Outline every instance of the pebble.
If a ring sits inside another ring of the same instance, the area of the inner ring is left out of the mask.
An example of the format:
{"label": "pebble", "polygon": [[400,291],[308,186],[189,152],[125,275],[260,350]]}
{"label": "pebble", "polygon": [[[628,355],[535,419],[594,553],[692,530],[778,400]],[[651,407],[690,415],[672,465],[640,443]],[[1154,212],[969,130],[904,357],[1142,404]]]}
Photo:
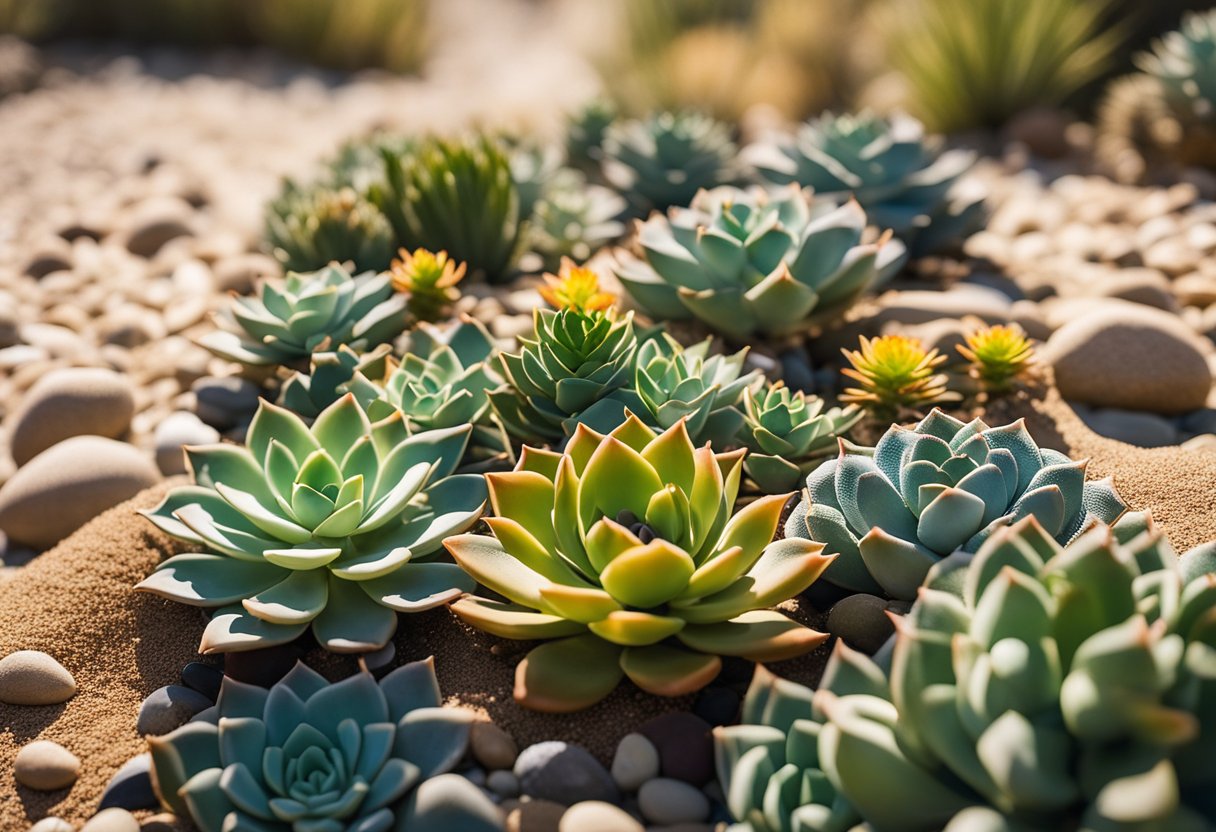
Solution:
{"label": "pebble", "polygon": [[480,721],[472,725],[470,735],[470,743],[472,755],[477,762],[489,770],[504,769],[512,769],[518,756],[518,746],[510,734],[492,722]]}
{"label": "pebble", "polygon": [[186,411],[176,411],[164,418],[156,427],[153,438],[157,466],[163,475],[170,476],[183,473],[187,470],[182,446],[193,446],[219,443],[221,434],[213,427],[204,423],[196,414]]}
{"label": "pebble", "polygon": [[512,798],[518,796],[520,792],[520,785],[518,780],[511,771],[503,770],[496,770],[490,772],[485,781],[486,787],[492,792],[502,798]]}
{"label": "pebble", "polygon": [[148,457],[134,447],[111,439],[94,436],[77,436],[65,440],[42,452],[17,471],[0,489],[0,526],[12,541],[43,549],[50,547],[102,512],[134,496],[160,479],[159,472]]}
{"label": "pebble", "polygon": [[886,613],[886,600],[877,596],[861,593],[846,597],[831,607],[827,622],[828,631],[842,639],[850,646],[864,653],[872,655],[883,645],[894,632],[894,626]]}
{"label": "pebble", "polygon": [[142,735],[162,736],[183,725],[193,716],[214,704],[213,700],[190,688],[177,685],[169,685],[157,689],[144,700],[139,711],[136,724],[136,731]]}
{"label": "pebble", "polygon": [[212,273],[217,289],[224,292],[235,292],[239,294],[249,294],[253,291],[257,280],[279,275],[281,271],[279,264],[274,259],[263,254],[250,253],[224,258],[215,264]]}
{"label": "pebble", "polygon": [[74,678],[59,662],[44,652],[32,650],[22,650],[11,653],[0,660],[0,701],[12,705],[52,705],[64,702],[76,694],[77,687]]}
{"label": "pebble", "polygon": [[1091,410],[1085,408],[1077,410],[1079,416],[1091,430],[1102,436],[1140,447],[1148,448],[1163,447],[1178,444],[1180,438],[1178,428],[1170,421],[1154,414],[1132,411],[1109,409],[1099,409]]}
{"label": "pebble", "polygon": [[233,652],[224,654],[223,674],[241,682],[268,688],[284,677],[295,665],[301,654],[299,648],[291,643],[253,650]]}
{"label": "pebble", "polygon": [[128,810],[120,808],[108,808],[97,813],[83,826],[80,832],[139,832],[140,828],[138,821]]}
{"label": "pebble", "polygon": [[27,262],[23,270],[24,274],[35,279],[39,279],[56,271],[67,270],[71,268],[70,254],[56,247],[44,250],[36,251]]}
{"label": "pebble", "polygon": [[683,781],[667,778],[656,778],[645,783],[638,792],[639,806],[644,816],[651,822],[665,825],[706,820],[710,813],[710,804],[708,798],[697,788]]}
{"label": "pebble", "polygon": [[620,797],[616,785],[608,771],[587,751],[579,746],[559,741],[547,741],[532,745],[522,751],[515,762],[514,771],[523,793],[567,806],[586,800],[602,800],[614,802]]}
{"label": "pebble", "polygon": [[962,318],[968,316],[976,316],[988,323],[1005,323],[1009,318],[1011,299],[998,290],[978,285],[962,285],[945,291],[893,291],[880,298],[878,303],[881,308],[878,317],[881,322],[892,321],[905,324],[919,324],[942,318]]}
{"label": "pebble", "polygon": [[636,819],[620,808],[610,803],[599,801],[584,801],[570,807],[563,815],[558,826],[558,832],[644,832],[644,827]]}
{"label": "pebble", "polygon": [[151,755],[144,752],[123,764],[106,785],[99,802],[99,809],[120,808],[132,811],[157,808],[159,802],[152,785],[151,772]]}
{"label": "pebble", "polygon": [[46,740],[36,740],[21,748],[14,759],[13,770],[16,781],[29,788],[41,791],[51,791],[68,787],[74,783],[79,776],[81,765],[79,759],[65,748],[57,743]]}
{"label": "pebble", "polygon": [[18,465],[23,465],[39,453],[64,439],[80,435],[95,435],[110,438],[120,438],[129,430],[136,407],[130,378],[110,370],[99,368],[70,367],[52,371],[35,382],[12,418],[10,440],[12,456]]}
{"label": "pebble", "polygon": [[652,742],[659,753],[661,774],[665,777],[676,779],[699,786],[714,778],[714,757],[711,727],[706,721],[691,713],[674,712],[653,718],[639,727],[638,731]]}
{"label": "pebble", "polygon": [[737,692],[729,688],[715,684],[711,684],[698,693],[692,711],[712,726],[721,726],[735,723],[738,719],[741,702],[741,697]]}
{"label": "pebble", "polygon": [[40,820],[30,827],[28,832],[75,832],[75,827],[70,823],[58,817],[47,817]]}
{"label": "pebble", "polygon": [[191,387],[196,397],[196,414],[203,422],[219,430],[226,430],[249,418],[256,410],[261,391],[256,385],[247,380],[236,377],[212,377],[199,378]]}
{"label": "pebble", "polygon": [[191,234],[189,222],[193,210],[188,203],[173,197],[153,197],[137,205],[126,219],[125,245],[128,251],[138,256],[148,258],[152,257],[170,240]]}
{"label": "pebble", "polygon": [[505,827],[506,832],[558,832],[560,822],[566,811],[565,805],[542,799],[533,799],[528,801],[503,805],[506,810]]}
{"label": "pebble", "polygon": [[611,773],[615,782],[623,791],[634,792],[645,782],[658,776],[660,767],[659,754],[654,745],[643,734],[631,733],[623,737],[618,745],[611,764]]}
{"label": "pebble", "polygon": [[142,821],[140,827],[140,832],[180,832],[180,826],[178,818],[174,815],[169,813],[161,813],[149,817]]}
{"label": "pebble", "polygon": [[1043,360],[1053,366],[1056,384],[1065,399],[1102,407],[1175,414],[1203,408],[1212,385],[1212,375],[1196,338],[1178,317],[1159,311],[1128,304],[1115,307],[1105,307],[1065,324],[1053,334],[1040,354]]}

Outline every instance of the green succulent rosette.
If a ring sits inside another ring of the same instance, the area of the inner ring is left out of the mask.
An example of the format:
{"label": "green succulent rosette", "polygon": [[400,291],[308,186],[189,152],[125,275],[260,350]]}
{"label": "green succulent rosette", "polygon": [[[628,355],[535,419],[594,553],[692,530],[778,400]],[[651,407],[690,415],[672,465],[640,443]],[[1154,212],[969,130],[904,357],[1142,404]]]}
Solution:
{"label": "green succulent rosette", "polygon": [[268,690],[225,678],[211,719],[196,719],[166,735],[150,738],[153,784],[162,803],[181,818],[191,820],[201,832],[386,832],[403,829],[412,832],[495,832],[502,828],[497,808],[476,786],[451,772],[468,750],[472,712],[443,706],[431,659],[401,666],[377,682],[366,670],[334,684],[301,663]]}
{"label": "green succulent rosette", "polygon": [[823,399],[794,392],[778,382],[766,386],[758,392],[749,388],[743,392],[743,422],[737,434],[739,439],[750,451],[744,461],[745,473],[758,490],[767,494],[787,493],[797,489],[814,467],[839,447],[838,439],[860,420],[864,412],[854,405],[827,408]]}
{"label": "green succulent rosette", "polygon": [[962,243],[962,239],[982,225],[984,208],[983,193],[961,179],[974,165],[975,154],[965,150],[942,150],[940,141],[927,139],[921,122],[901,114],[886,119],[869,112],[856,115],[826,114],[801,126],[793,138],[759,143],[748,148],[747,156],[763,180],[780,186],[795,183],[822,196],[857,199],[873,226],[892,230],[916,257]]}
{"label": "green succulent rosette", "polygon": [[249,427],[246,447],[223,444],[187,449],[194,484],[173,489],[161,504],[145,515],[164,532],[199,547],[200,551],[169,558],[135,588],[187,604],[216,610],[202,637],[201,653],[249,650],[290,642],[310,628],[323,648],[336,652],[365,652],[382,648],[397,628],[397,612],[416,612],[440,606],[474,587],[472,582],[456,565],[435,560],[444,538],[469,528],[478,518],[486,500],[484,481],[479,475],[452,475],[468,443],[469,425],[410,434],[399,412],[372,424],[350,393],[323,411],[310,427],[290,412],[263,401]]}
{"label": "green succulent rosette", "polygon": [[597,98],[589,101],[570,115],[568,120],[565,141],[566,164],[591,176],[600,173],[603,157],[603,146],[606,132],[617,118],[619,112],[611,100],[604,98]]}
{"label": "green succulent rosette", "polygon": [[1216,545],[1206,544],[1179,557],[1145,514],[1130,514],[1113,527],[1097,526],[1063,547],[1031,515],[994,533],[975,554],[959,552],[937,567],[882,663],[838,645],[818,693],[759,672],[744,702],[742,725],[716,730],[718,772],[740,832],[940,832],[1116,832],[1201,832],[1211,829],[1216,810],[1216,769],[1209,754],[1216,727]]}
{"label": "green succulent rosette", "polygon": [[666,216],[656,214],[638,227],[637,242],[643,258],[618,249],[616,274],[641,310],[660,320],[696,319],[727,337],[741,342],[759,336],[779,336],[804,331],[819,322],[836,319],[862,295],[887,281],[902,265],[908,252],[901,242],[884,237],[873,243],[863,243],[867,216],[855,201],[841,205],[792,186],[776,192],[728,187],[698,193],[689,209],[674,209]]}
{"label": "green succulent rosette", "polygon": [[785,534],[824,542],[828,551],[839,555],[824,578],[847,590],[913,601],[925,576],[938,561],[957,550],[975,551],[996,530],[1032,515],[1055,540],[1066,544],[1095,520],[1113,524],[1127,509],[1109,480],[1085,481],[1085,461],[1074,461],[1056,451],[1038,447],[1021,421],[992,429],[979,419],[964,423],[936,409],[912,429],[892,426],[872,449],[841,443],[839,458],[824,462],[808,476],[803,496],[786,523]]}
{"label": "green succulent rosette", "polygon": [[637,406],[636,395],[626,389],[631,382],[638,342],[634,330],[632,313],[618,315],[614,310],[585,312],[574,309],[551,310],[537,309],[534,313],[534,335],[530,338],[519,336],[519,354],[504,353],[499,357],[507,384],[489,394],[492,407],[510,436],[520,441],[540,443],[556,442],[573,433],[579,416],[597,403],[610,399],[622,406]]}
{"label": "green succulent rosette", "polygon": [[308,361],[314,352],[335,350],[343,344],[359,352],[393,341],[406,327],[406,298],[394,292],[388,275],[368,273],[353,276],[341,266],[332,264],[318,271],[309,273],[288,273],[284,280],[270,279],[260,282],[258,297],[234,297],[230,306],[216,316],[220,329],[200,337],[199,343],[219,357],[253,367],[293,366]]}
{"label": "green succulent rosette", "polygon": [[1211,125],[1216,124],[1216,9],[1201,13],[1187,14],[1179,30],[1167,34],[1156,42],[1151,51],[1137,56],[1137,63],[1141,70],[1157,80],[1172,109],[1186,120]]}
{"label": "green succulent rosette", "polygon": [[611,123],[605,129],[602,147],[603,171],[606,180],[630,201],[637,215],[687,204],[700,190],[735,184],[741,177],[736,161],[737,149],[725,124],[707,115],[694,112],[659,112],[643,120],[624,120]]}
{"label": "green succulent rosette", "polygon": [[444,541],[457,562],[497,597],[470,596],[452,603],[452,610],[469,624],[506,639],[542,640],[517,667],[514,697],[528,708],[561,713],[585,708],[607,697],[625,676],[654,695],[679,696],[699,690],[717,676],[723,655],[758,660],[781,660],[806,653],[827,638],[770,608],[806,589],[830,562],[816,542],[772,539],[788,494],[763,498],[732,514],[739,484],[743,451],[716,454],[707,446],[695,448],[682,421],[659,435],[633,416],[606,437],[580,424],[562,453],[526,448],[515,471],[487,475],[494,516],[485,518],[493,536],[463,534]]}
{"label": "green succulent rosette", "polygon": [[601,186],[587,183],[582,174],[570,169],[561,169],[549,180],[535,206],[528,232],[528,247],[540,257],[543,268],[557,272],[563,257],[583,263],[602,247],[623,236],[626,229],[620,219],[626,208],[625,200],[613,191]]}
{"label": "green succulent rosette", "polygon": [[357,270],[383,271],[388,268],[394,251],[392,230],[381,212],[350,187],[332,187],[322,184],[303,186],[287,179],[279,196],[268,205],[266,213],[266,240],[274,257],[288,270],[302,272],[321,269],[331,262],[352,262]]}
{"label": "green succulent rosette", "polygon": [[387,373],[392,347],[385,343],[368,352],[360,353],[343,344],[333,351],[312,353],[308,375],[297,371],[282,384],[275,404],[307,419],[314,419],[322,411],[339,400],[346,392],[352,380],[359,374],[374,378],[382,377]]}

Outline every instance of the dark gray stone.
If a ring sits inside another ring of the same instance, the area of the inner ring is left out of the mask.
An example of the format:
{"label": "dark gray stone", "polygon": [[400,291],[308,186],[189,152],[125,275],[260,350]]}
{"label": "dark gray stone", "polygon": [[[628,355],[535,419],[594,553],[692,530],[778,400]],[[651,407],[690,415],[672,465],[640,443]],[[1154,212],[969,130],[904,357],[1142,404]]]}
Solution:
{"label": "dark gray stone", "polygon": [[514,771],[523,794],[568,806],[582,801],[597,800],[615,803],[620,799],[619,790],[606,768],[584,748],[559,741],[548,741],[532,745],[522,751],[516,761]]}
{"label": "dark gray stone", "polygon": [[213,705],[213,700],[193,689],[177,685],[170,685],[158,689],[148,696],[141,705],[137,720],[137,731],[142,735],[160,736],[168,733],[184,724],[198,713]]}
{"label": "dark gray stone", "polygon": [[98,811],[110,808],[120,808],[132,811],[158,808],[159,803],[152,786],[151,775],[151,755],[146,753],[133,758],[123,765],[110,780],[103,793],[98,807]]}
{"label": "dark gray stone", "polygon": [[894,626],[886,614],[887,603],[885,599],[869,594],[857,594],[845,598],[834,605],[829,614],[827,624],[828,631],[844,640],[850,646],[867,654],[874,654],[894,632]]}

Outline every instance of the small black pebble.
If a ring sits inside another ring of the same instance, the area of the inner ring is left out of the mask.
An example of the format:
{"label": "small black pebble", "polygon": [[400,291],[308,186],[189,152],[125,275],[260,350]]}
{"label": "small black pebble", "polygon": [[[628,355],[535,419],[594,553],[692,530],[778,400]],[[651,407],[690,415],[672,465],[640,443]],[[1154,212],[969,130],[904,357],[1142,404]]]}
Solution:
{"label": "small black pebble", "polygon": [[190,662],[183,669],[181,673],[181,681],[185,686],[190,688],[214,701],[218,698],[219,692],[223,677],[223,671],[219,666],[197,662]]}
{"label": "small black pebble", "polygon": [[740,695],[735,691],[723,686],[712,685],[703,689],[698,695],[693,707],[693,712],[713,726],[718,726],[732,724],[737,721],[740,709],[741,699]]}

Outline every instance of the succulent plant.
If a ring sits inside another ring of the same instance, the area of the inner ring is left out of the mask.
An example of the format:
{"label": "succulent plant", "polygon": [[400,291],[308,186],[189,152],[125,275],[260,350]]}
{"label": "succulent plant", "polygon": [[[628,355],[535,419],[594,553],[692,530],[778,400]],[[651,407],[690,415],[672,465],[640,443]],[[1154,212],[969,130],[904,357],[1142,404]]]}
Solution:
{"label": "succulent plant", "polygon": [[792,391],[779,381],[764,386],[761,390],[748,389],[743,392],[744,421],[737,436],[750,451],[744,460],[744,470],[751,482],[764,494],[787,493],[798,488],[813,467],[838,447],[838,438],[858,422],[863,412],[855,406],[825,408],[825,402],[819,397]]}
{"label": "succulent plant", "polygon": [[902,264],[907,253],[903,244],[886,236],[870,244],[862,243],[867,218],[855,201],[839,206],[830,200],[812,199],[809,193],[792,186],[775,193],[726,187],[699,193],[688,210],[672,210],[667,217],[656,214],[639,226],[637,238],[644,260],[619,250],[617,275],[637,304],[650,316],[663,320],[697,318],[722,335],[741,341],[757,335],[776,336],[804,330],[816,322],[837,317],[861,295],[887,280]]}
{"label": "succulent plant", "polygon": [[614,307],[604,309],[612,300],[599,297],[598,285],[568,285],[562,291],[577,292],[561,302],[567,305],[559,310],[535,309],[533,338],[519,336],[520,353],[499,356],[508,384],[490,393],[491,405],[508,433],[517,440],[542,443],[557,441],[573,433],[579,415],[607,398],[626,406],[637,401],[634,393],[625,390],[631,383],[638,343],[633,326],[633,313],[619,315]]}
{"label": "succulent plant", "polygon": [[872,225],[890,229],[906,244],[913,255],[921,255],[961,243],[963,237],[980,227],[983,210],[983,193],[966,192],[961,177],[974,165],[975,154],[965,150],[942,151],[939,141],[926,140],[922,123],[904,114],[886,118],[867,112],[856,115],[826,114],[802,125],[794,138],[757,144],[749,148],[749,158],[762,178],[777,185],[798,184],[822,195],[857,198]]}
{"label": "succulent plant", "polygon": [[287,179],[279,196],[268,205],[266,216],[266,237],[272,253],[285,269],[293,271],[310,271],[322,268],[332,262],[352,262],[356,270],[383,271],[392,257],[392,230],[381,212],[348,186],[333,188],[323,185],[301,186]]}
{"label": "succulent plant", "polygon": [[374,421],[390,417],[394,411],[400,411],[411,431],[424,431],[473,425],[468,454],[503,450],[501,432],[491,418],[489,391],[500,386],[503,381],[493,366],[497,349],[492,337],[478,321],[464,315],[458,322],[445,328],[422,324],[409,333],[404,357],[400,361],[390,360],[379,376],[361,372],[347,387]]}
{"label": "succulent plant", "polygon": [[1037,447],[1022,420],[992,429],[978,418],[966,424],[936,409],[910,430],[893,425],[872,449],[842,444],[838,458],[823,463],[809,475],[801,502],[795,508],[785,527],[787,537],[803,537],[826,543],[826,551],[839,554],[824,578],[845,589],[911,600],[932,566],[956,550],[975,551],[992,533],[1026,516],[1036,516],[1051,537],[1063,543],[1075,538],[1092,519],[1114,524],[1126,509],[1109,480],[1085,481],[1086,461],[1075,462],[1057,451]]}
{"label": "succulent plant", "polygon": [[136,588],[194,606],[218,609],[203,633],[201,653],[248,650],[290,642],[310,627],[320,645],[334,652],[368,652],[384,646],[397,626],[397,611],[416,612],[442,605],[474,587],[457,566],[427,558],[440,550],[442,539],[476,523],[485,501],[484,483],[479,475],[451,475],[463,455],[471,427],[467,425],[410,435],[399,412],[373,424],[349,393],[321,413],[310,427],[291,412],[262,401],[247,433],[247,448],[220,444],[187,450],[194,485],[175,488],[147,517],[163,531],[201,549],[166,560]]}
{"label": "succulent plant", "polygon": [[956,399],[957,395],[947,391],[947,377],[934,370],[948,359],[935,349],[926,351],[919,340],[902,335],[892,334],[870,339],[860,335],[860,351],[841,350],[852,367],[841,369],[843,374],[855,380],[861,386],[845,389],[841,401],[858,404],[878,415],[893,417],[903,408],[913,408]]}
{"label": "succulent plant", "polygon": [[1195,13],[1186,15],[1179,30],[1166,34],[1155,43],[1151,51],[1138,56],[1137,63],[1144,72],[1158,80],[1165,96],[1175,111],[1189,121],[1216,124],[1216,9],[1203,13]]}
{"label": "succulent plant", "polygon": [[391,281],[394,289],[407,295],[407,309],[414,320],[433,323],[446,318],[450,315],[452,305],[460,298],[460,291],[455,287],[465,276],[466,264],[457,262],[449,258],[446,251],[436,253],[420,248],[411,253],[405,249],[398,250],[398,259],[393,260],[390,269]]}
{"label": "succulent plant", "polygon": [[633,416],[606,437],[580,424],[562,453],[526,448],[514,472],[486,475],[495,516],[486,519],[494,537],[465,534],[444,541],[459,564],[503,601],[473,596],[455,602],[451,609],[467,622],[502,638],[546,641],[530,651],[517,668],[515,698],[530,709],[562,712],[586,708],[608,695],[625,676],[652,695],[678,696],[700,689],[719,673],[722,655],[773,661],[804,654],[827,638],[768,608],[806,589],[829,563],[820,544],[801,539],[771,542],[787,495],[762,498],[732,516],[744,451],[715,454],[709,446],[694,448],[683,421],[658,435]]}
{"label": "succulent plant", "polygon": [[1113,527],[1097,526],[1062,548],[1032,515],[994,533],[975,554],[959,553],[941,563],[896,635],[892,651],[880,663],[838,645],[818,693],[758,671],[744,703],[743,725],[716,730],[718,769],[731,810],[749,832],[856,830],[903,832],[1070,832],[1074,830],[1208,830],[1216,809],[1216,773],[1208,752],[1216,727],[1216,545],[1207,544],[1178,557],[1144,514],[1130,514]]}
{"label": "succulent plant", "polygon": [[531,218],[537,206],[553,179],[561,170],[562,151],[554,145],[506,133],[499,140],[508,156],[511,172],[519,200],[519,216],[524,220]]}
{"label": "succulent plant", "polygon": [[443,706],[431,659],[400,666],[377,683],[366,670],[333,684],[300,662],[268,690],[225,677],[212,720],[195,720],[163,736],[149,737],[154,788],[164,805],[205,832],[227,832],[241,829],[279,831],[385,832],[389,830],[491,832],[501,829],[498,810],[482,792],[459,775],[449,774],[468,749],[472,712]]}
{"label": "succulent plant", "polygon": [[288,273],[284,280],[270,279],[261,281],[258,298],[234,297],[230,306],[216,316],[220,329],[198,339],[201,345],[222,358],[255,367],[304,364],[316,351],[332,351],[343,345],[363,351],[393,340],[406,326],[406,298],[394,293],[388,275],[368,273],[353,276],[341,266],[332,264],[313,273]]}
{"label": "succulent plant", "polygon": [[600,172],[603,157],[603,146],[606,132],[618,116],[616,105],[606,98],[597,98],[589,101],[569,116],[565,142],[566,164],[592,177]]}
{"label": "succulent plant", "polygon": [[519,251],[527,217],[521,211],[521,202],[506,149],[495,139],[483,136],[460,139],[428,139],[402,154],[385,150],[386,182],[371,185],[368,197],[387,217],[401,246],[447,251],[453,259],[467,263],[472,273],[481,275],[491,282],[506,281]]}
{"label": "succulent plant", "polygon": [[584,262],[603,246],[621,237],[626,230],[619,218],[625,213],[626,203],[622,197],[605,187],[588,184],[579,172],[565,168],[553,176],[536,205],[529,228],[528,247],[539,256],[544,268],[557,268],[564,257]]}
{"label": "succulent plant", "polygon": [[970,332],[965,336],[966,345],[957,345],[956,349],[970,364],[969,371],[971,376],[981,383],[987,391],[998,392],[1008,390],[1017,379],[1024,377],[1031,372],[1034,360],[1034,348],[1022,329],[1014,324],[988,326]]}
{"label": "succulent plant", "polygon": [[609,311],[617,301],[616,295],[600,290],[598,274],[591,268],[578,266],[570,258],[562,258],[558,275],[548,274],[543,275],[544,284],[537,289],[544,301],[557,310],[571,310],[584,314]]}
{"label": "succulent plant", "polygon": [[359,374],[372,378],[381,378],[387,373],[392,349],[389,344],[383,344],[368,353],[359,353],[344,345],[334,351],[313,353],[310,360],[310,373],[296,372],[285,381],[280,388],[276,404],[306,419],[314,419],[325,409],[339,400],[346,392],[351,381]]}
{"label": "succulent plant", "polygon": [[692,112],[659,112],[643,120],[624,120],[613,123],[606,130],[603,142],[604,174],[606,180],[630,201],[639,216],[654,210],[663,211],[671,207],[686,205],[700,190],[733,184],[741,178],[736,165],[736,147],[725,124],[703,114]]}

